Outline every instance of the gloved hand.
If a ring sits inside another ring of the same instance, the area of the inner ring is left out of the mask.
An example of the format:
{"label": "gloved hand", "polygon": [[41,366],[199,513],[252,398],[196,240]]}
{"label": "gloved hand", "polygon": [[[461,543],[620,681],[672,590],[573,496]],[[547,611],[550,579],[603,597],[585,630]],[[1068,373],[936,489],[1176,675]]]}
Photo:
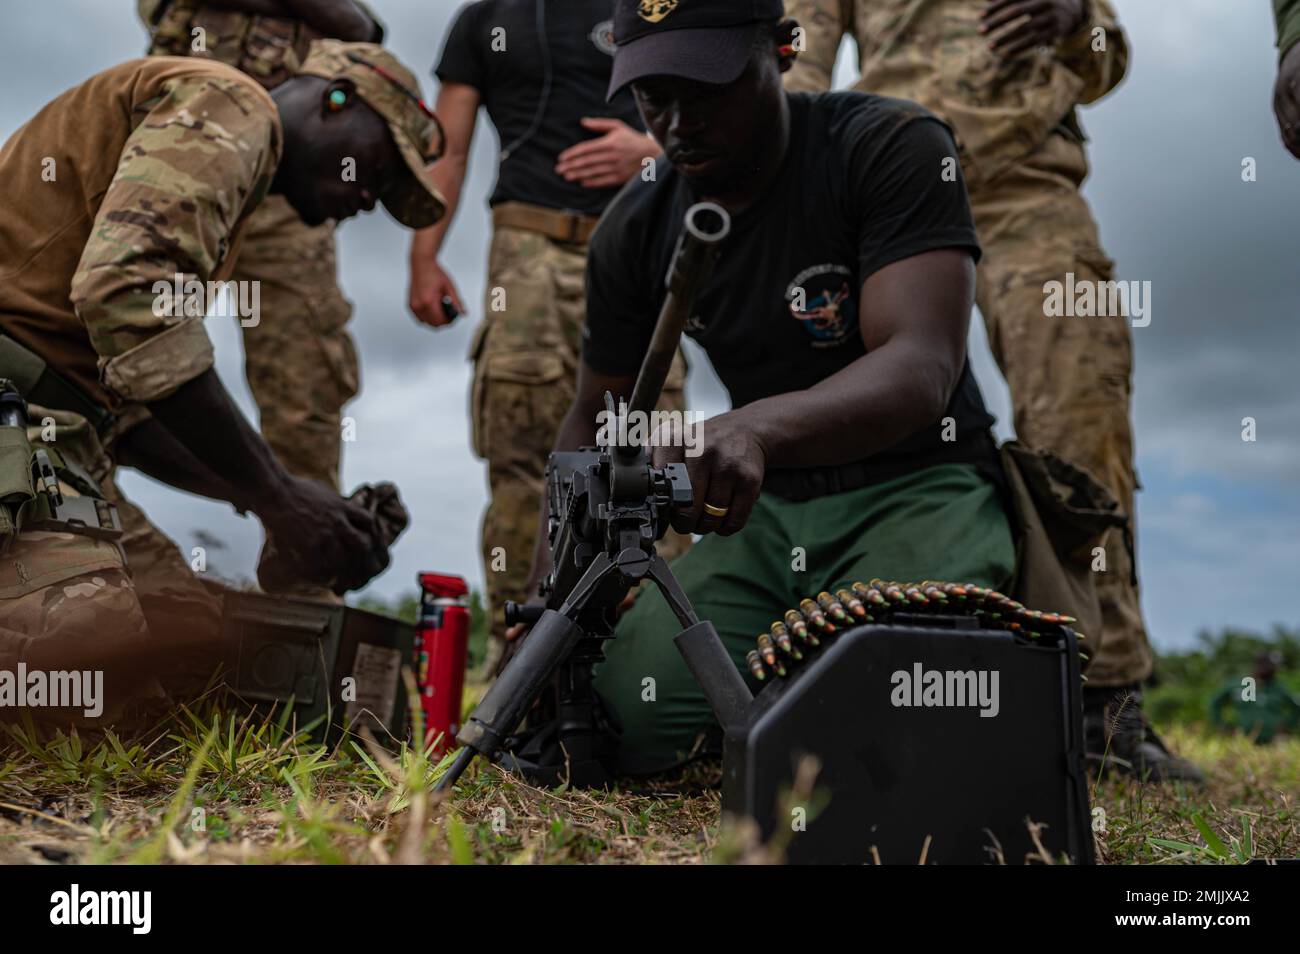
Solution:
{"label": "gloved hand", "polygon": [[314,552],[302,545],[310,535],[296,536],[290,544],[287,531],[269,533],[258,564],[258,580],[265,592],[278,592],[301,584],[326,586],[338,595],[362,587],[389,566],[389,549],[409,523],[409,513],[401,501],[395,484],[384,482],[373,485],[363,483],[347,499],[350,508],[365,513],[367,524],[363,546],[345,554],[341,565],[323,568]]}

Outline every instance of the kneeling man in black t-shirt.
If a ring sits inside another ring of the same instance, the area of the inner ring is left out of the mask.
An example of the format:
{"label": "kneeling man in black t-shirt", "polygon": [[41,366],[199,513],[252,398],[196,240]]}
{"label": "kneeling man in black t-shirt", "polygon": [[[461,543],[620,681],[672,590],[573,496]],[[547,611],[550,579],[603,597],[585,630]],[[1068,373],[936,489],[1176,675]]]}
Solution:
{"label": "kneeling man in black t-shirt", "polygon": [[[916,104],[854,92],[815,95],[784,92],[779,75],[793,63],[796,23],[783,19],[782,0],[619,0],[615,9],[615,54],[610,95],[630,83],[645,125],[666,151],[651,180],[634,179],[610,205],[592,239],[587,270],[588,312],[576,400],[559,433],[556,450],[594,443],[605,390],[629,397],[664,295],[663,279],[688,205],[707,198],[730,211],[733,227],[686,331],[704,348],[731,397],[734,409],[703,422],[695,446],[657,447],[656,462],[686,461],[696,502],[673,521],[676,529],[705,537],[672,568],[702,618],[711,619],[743,672],[745,653],[779,612],[811,594],[868,579],[953,579],[1001,587],[1012,574],[1015,548],[996,484],[991,422],[967,363],[966,344],[979,250],[953,138],[942,123]],[[620,767],[633,773],[664,769],[687,755],[714,719],[672,642],[681,625],[656,594],[640,599],[621,620],[595,685],[623,723]],[[539,555],[533,581],[548,569]]]}

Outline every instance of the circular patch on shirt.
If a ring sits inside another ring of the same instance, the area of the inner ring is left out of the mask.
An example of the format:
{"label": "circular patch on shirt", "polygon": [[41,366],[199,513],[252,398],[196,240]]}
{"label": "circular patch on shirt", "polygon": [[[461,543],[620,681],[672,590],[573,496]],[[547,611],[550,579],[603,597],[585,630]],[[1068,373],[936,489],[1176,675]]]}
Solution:
{"label": "circular patch on shirt", "polygon": [[791,316],[797,320],[811,339],[814,347],[834,347],[851,338],[858,329],[857,301],[851,286],[852,271],[843,265],[823,264],[806,268],[795,276],[787,288],[785,296]]}
{"label": "circular patch on shirt", "polygon": [[613,56],[616,50],[613,34],[613,19],[599,22],[592,29],[589,38],[597,48],[608,55]]}

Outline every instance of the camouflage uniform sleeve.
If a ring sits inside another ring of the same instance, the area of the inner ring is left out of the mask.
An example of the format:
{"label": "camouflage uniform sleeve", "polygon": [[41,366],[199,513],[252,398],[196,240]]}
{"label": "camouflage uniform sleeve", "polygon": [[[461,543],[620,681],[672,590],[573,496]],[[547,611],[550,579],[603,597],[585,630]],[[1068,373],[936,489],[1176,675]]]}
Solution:
{"label": "camouflage uniform sleeve", "polygon": [[1127,41],[1116,14],[1108,0],[1087,0],[1084,24],[1074,33],[1061,41],[1057,51],[1061,61],[1083,79],[1085,84],[1077,100],[1082,104],[1091,103],[1103,97],[1118,85],[1126,73],[1128,58]]}
{"label": "camouflage uniform sleeve", "polygon": [[238,221],[266,195],[280,157],[281,134],[276,112],[259,90],[237,80],[208,77],[176,81],[152,106],[125,144],[115,175],[105,193],[71,284],[70,298],[99,357],[100,376],[106,387],[126,400],[145,402],[162,398],[212,366],[212,349],[200,315],[185,314],[184,301],[173,301],[175,280],[208,282],[226,257]]}
{"label": "camouflage uniform sleeve", "polygon": [[832,86],[834,65],[842,38],[852,25],[852,0],[789,0],[786,4],[786,16],[796,21],[803,30],[804,49],[800,50],[790,71],[786,74],[784,85],[788,91],[820,92],[829,90]]}
{"label": "camouflage uniform sleeve", "polygon": [[1274,7],[1277,26],[1277,44],[1280,59],[1300,40],[1300,0],[1274,0]]}

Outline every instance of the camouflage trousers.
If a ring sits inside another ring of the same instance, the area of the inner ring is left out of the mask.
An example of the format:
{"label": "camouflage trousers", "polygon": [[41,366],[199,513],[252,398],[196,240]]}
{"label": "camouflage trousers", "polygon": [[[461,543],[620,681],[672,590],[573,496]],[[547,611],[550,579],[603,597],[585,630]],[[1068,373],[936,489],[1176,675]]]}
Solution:
{"label": "camouflage trousers", "polygon": [[[34,446],[51,446],[68,462],[78,466],[101,486],[104,498],[116,503],[126,533],[115,543],[79,534],[48,531],[21,531],[0,561],[0,669],[13,669],[20,661],[32,669],[99,670],[104,673],[106,706],[99,718],[111,722],[131,710],[166,699],[156,674],[181,662],[192,665],[202,656],[214,666],[220,634],[220,603],[202,587],[177,549],[121,493],[112,480],[113,465],[92,425],[77,414],[31,406],[29,439]],[[77,489],[63,482],[61,491],[75,496]],[[129,573],[122,549],[133,566]],[[159,547],[160,540],[168,544],[169,552]]]}
{"label": "camouflage trousers", "polygon": [[334,229],[329,225],[308,227],[282,196],[269,194],[250,217],[232,276],[235,282],[259,282],[261,321],[242,327],[247,380],[259,410],[261,434],[284,467],[294,475],[313,479],[339,489],[341,408],[359,391],[359,373],[355,347],[346,327],[353,309],[337,283]]}
{"label": "camouflage trousers", "polygon": [[[483,319],[476,330],[469,354],[474,366],[471,396],[472,441],[476,455],[487,462],[490,496],[480,535],[491,636],[499,647],[505,631],[503,609],[505,600],[524,601],[530,597],[525,585],[534,552],[544,485],[544,467],[560,426],[574,399],[585,312],[584,285],[586,245],[556,241],[543,235],[513,227],[496,226],[492,239]],[[678,351],[658,408],[665,410],[685,410],[685,357]],[[670,531],[657,549],[668,560],[689,548],[690,538]]]}
{"label": "camouflage trousers", "polygon": [[[1124,317],[1047,317],[1044,284],[1074,274],[1076,283],[1113,280],[1113,264],[1100,248],[1097,226],[1079,188],[1088,171],[1083,145],[1057,132],[1027,158],[971,192],[972,209],[985,255],[978,269],[977,300],[986,323],[991,349],[1010,387],[1016,435],[1028,445],[1051,450],[1092,472],[1133,516],[1137,481],[1130,413],[1132,362],[1131,333]],[[1089,669],[1090,686],[1112,686],[1141,681],[1151,673],[1152,656],[1142,616],[1132,560],[1122,534],[1112,530],[1105,542],[1105,568],[1097,577],[1104,632],[1092,635],[1094,656]]]}

